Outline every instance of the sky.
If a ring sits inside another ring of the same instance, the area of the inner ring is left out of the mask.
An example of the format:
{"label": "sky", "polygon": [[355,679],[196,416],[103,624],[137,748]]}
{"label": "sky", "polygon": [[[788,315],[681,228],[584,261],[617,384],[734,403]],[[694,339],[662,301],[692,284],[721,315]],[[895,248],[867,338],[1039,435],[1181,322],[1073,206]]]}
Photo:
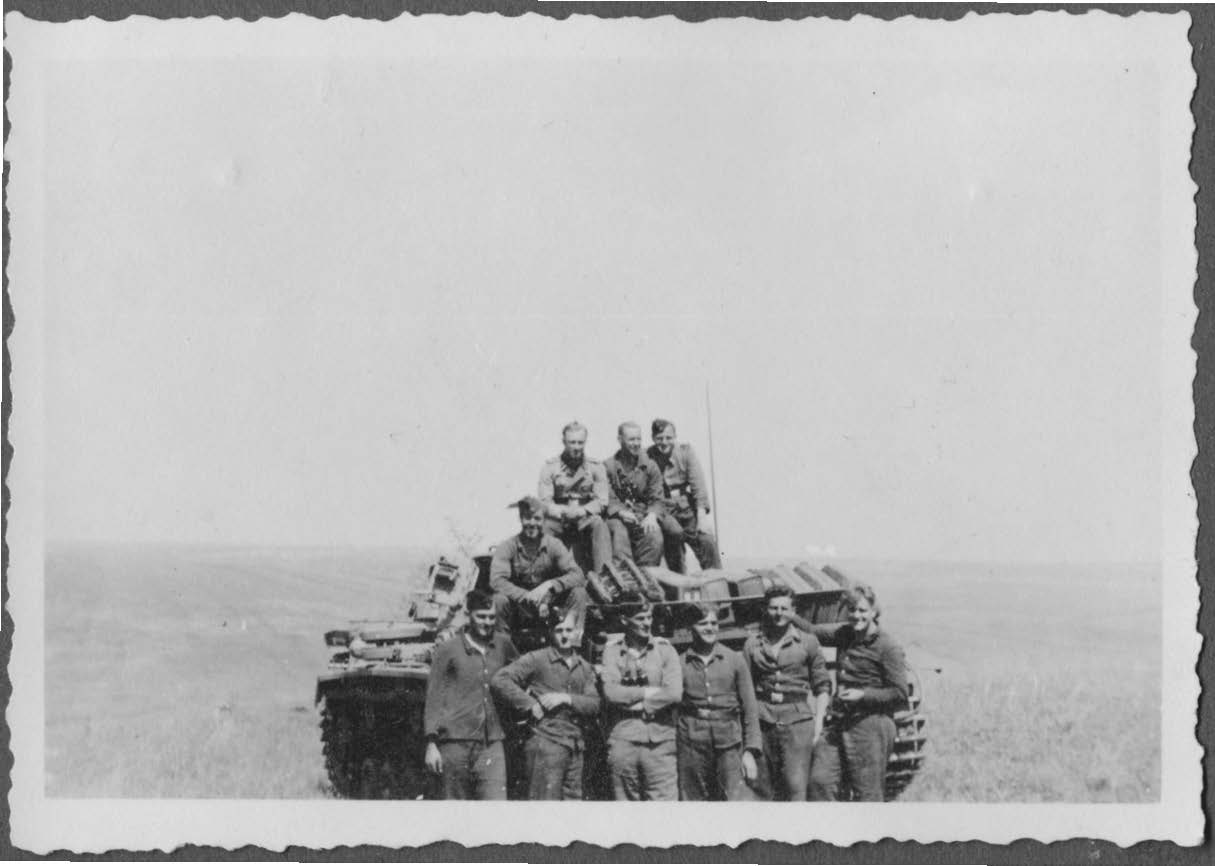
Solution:
{"label": "sky", "polygon": [[507,503],[534,490],[540,465],[560,451],[560,427],[576,418],[590,427],[589,454],[609,457],[619,422],[669,417],[708,465],[710,398],[717,527],[725,555],[795,554],[942,560],[1154,560],[1161,549],[1162,384],[1161,87],[1157,71],[1128,38],[1107,43],[1045,42],[1013,27],[983,45],[876,26],[841,48],[826,21],[798,31],[666,24],[662,41],[630,41],[624,22],[496,20],[488,43],[476,42],[464,19],[408,22],[364,53],[326,42],[288,52],[268,20],[233,37],[218,21],[181,56],[108,46],[97,58],[54,65],[43,83],[46,536],[51,539],[272,544],[443,545],[455,530],[493,542],[516,530]]}

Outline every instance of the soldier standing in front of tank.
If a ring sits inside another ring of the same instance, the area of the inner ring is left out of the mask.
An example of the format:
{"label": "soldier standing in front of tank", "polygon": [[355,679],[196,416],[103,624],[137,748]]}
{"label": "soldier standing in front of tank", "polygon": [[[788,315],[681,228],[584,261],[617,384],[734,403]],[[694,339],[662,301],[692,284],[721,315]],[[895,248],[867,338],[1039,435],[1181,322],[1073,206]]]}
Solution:
{"label": "soldier standing in front of tank", "polygon": [[599,713],[601,702],[594,668],[578,653],[577,640],[578,628],[573,611],[552,610],[549,617],[550,646],[526,654],[497,672],[492,679],[492,688],[501,700],[522,714],[529,714],[535,721],[525,752],[528,798],[532,800],[579,800],[582,796],[583,757],[585,750],[584,723]]}
{"label": "soldier standing in front of tank", "polygon": [[794,614],[792,589],[781,586],[770,589],[765,593],[766,611],[760,632],[745,641],[743,652],[749,662],[757,696],[764,757],[761,768],[761,784],[771,788],[775,800],[806,801],[813,749],[821,734],[831,689],[831,681],[819,642],[815,637],[796,628],[791,621]]}
{"label": "soldier standing in front of tank", "polygon": [[494,546],[488,581],[494,594],[499,630],[511,633],[517,628],[543,624],[548,610],[553,606],[573,610],[577,616],[578,627],[581,632],[588,600],[585,588],[586,578],[561,540],[543,532],[545,505],[536,497],[525,497],[512,505],[518,509],[522,531]]}
{"label": "soldier standing in front of tank", "polygon": [[909,692],[908,678],[903,650],[878,624],[880,611],[874,591],[867,585],[857,584],[844,597],[849,610],[849,621],[843,625],[815,626],[814,631],[828,645],[837,646],[838,687],[829,722],[815,749],[809,787],[810,800],[835,800],[840,794],[842,775],[846,777],[857,800],[880,802],[885,799],[886,766],[893,747],[896,730],[893,714],[907,707]]}
{"label": "soldier standing in front of tank", "polygon": [[704,474],[697,455],[688,443],[677,442],[674,423],[662,418],[653,420],[651,427],[653,443],[646,452],[662,472],[667,513],[660,519],[667,565],[672,571],[686,573],[684,545],[691,547],[701,569],[722,568],[715,535],[699,526],[699,514],[710,514],[710,500]]}
{"label": "soldier standing in front of tank", "polygon": [[546,508],[545,530],[558,538],[573,551],[580,547],[588,553],[591,567],[597,572],[611,561],[612,547],[611,535],[603,514],[608,505],[609,491],[604,464],[586,457],[587,428],[575,420],[566,425],[562,432],[563,452],[545,463],[541,470],[538,485],[538,496]]}
{"label": "soldier standing in front of tank", "polygon": [[619,450],[604,462],[609,486],[608,521],[614,555],[631,559],[639,566],[656,566],[662,557],[662,532],[658,522],[664,514],[662,474],[658,467],[643,451],[641,427],[634,422],[624,422],[618,428]]}
{"label": "soldier standing in front of tank", "polygon": [[676,650],[666,639],[651,635],[653,611],[648,601],[634,595],[626,598],[621,609],[625,630],[623,636],[609,640],[604,649],[601,676],[608,723],[608,762],[616,800],[677,800],[678,794],[675,716],[683,691],[681,664]]}
{"label": "soldier standing in front of tank", "polygon": [[691,607],[697,619],[691,628],[692,642],[682,657],[683,696],[677,730],[679,781],[681,799],[691,801],[744,799],[745,783],[756,782],[758,771],[756,758],[762,751],[757,703],[748,663],[743,655],[718,643],[719,609],[715,604],[699,603]]}
{"label": "soldier standing in front of tank", "polygon": [[424,760],[425,766],[440,777],[443,799],[504,800],[507,796],[506,760],[503,743],[504,734],[490,686],[492,675],[519,655],[508,636],[496,633],[493,597],[476,589],[465,597],[470,622],[465,629],[436,647],[428,680],[424,716],[424,732],[427,742]]}

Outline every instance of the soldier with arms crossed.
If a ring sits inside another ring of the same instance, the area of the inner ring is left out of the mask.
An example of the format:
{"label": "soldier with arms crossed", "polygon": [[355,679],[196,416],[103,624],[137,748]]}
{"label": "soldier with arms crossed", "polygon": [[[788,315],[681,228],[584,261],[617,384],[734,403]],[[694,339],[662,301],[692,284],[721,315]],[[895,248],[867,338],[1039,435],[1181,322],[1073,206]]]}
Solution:
{"label": "soldier with arms crossed", "polygon": [[505,757],[503,746],[504,733],[490,689],[491,678],[499,669],[517,657],[517,652],[509,637],[495,632],[494,601],[489,594],[474,590],[465,597],[470,622],[464,630],[436,647],[428,679],[424,717],[424,731],[427,741],[424,762],[427,768],[441,778],[441,792],[444,799],[504,800],[507,796]]}
{"label": "soldier with arms crossed", "polygon": [[710,513],[710,502],[704,474],[697,456],[689,444],[677,441],[674,423],[662,418],[653,420],[651,427],[653,443],[646,452],[659,468],[663,476],[666,513],[660,520],[663,536],[665,556],[669,569],[681,573],[685,573],[684,543],[691,547],[702,570],[722,567],[715,536],[698,525],[700,512]]}
{"label": "soldier with arms crossed", "polygon": [[809,789],[811,800],[834,800],[839,796],[842,774],[846,775],[853,792],[860,801],[884,801],[886,767],[894,743],[896,728],[892,714],[906,708],[909,695],[908,679],[903,650],[878,624],[880,611],[874,591],[868,585],[858,584],[847,593],[846,602],[849,608],[849,621],[842,625],[813,627],[825,644],[837,646],[838,689],[825,733],[815,747]]}
{"label": "soldier with arms crossed", "polygon": [[775,800],[806,801],[812,751],[821,734],[831,689],[831,681],[818,639],[792,626],[794,592],[786,587],[774,587],[765,593],[766,609],[761,631],[746,640],[743,651],[750,666],[757,696],[764,758],[760,777],[772,787]]}
{"label": "soldier with arms crossed", "polygon": [[543,532],[544,506],[537,497],[525,497],[511,507],[518,507],[521,526],[520,533],[496,545],[493,550],[489,579],[498,616],[498,629],[509,633],[520,627],[543,625],[548,609],[554,606],[570,609],[576,613],[579,632],[582,626],[588,599],[584,586],[587,579],[575,562],[570,552],[560,540]]}
{"label": "soldier with arms crossed", "polygon": [[524,655],[495,674],[492,680],[493,691],[502,701],[521,713],[528,713],[536,721],[525,749],[528,798],[534,800],[579,800],[582,796],[583,757],[585,749],[583,722],[599,713],[601,703],[594,669],[577,651],[577,625],[574,612],[555,609],[549,612],[550,646]]}
{"label": "soldier with arms crossed", "polygon": [[597,572],[611,560],[612,548],[611,536],[603,514],[608,505],[609,491],[604,465],[585,456],[587,429],[575,420],[562,430],[563,452],[545,463],[541,470],[538,486],[538,495],[545,507],[545,530],[558,538],[578,556],[582,565],[588,564]]}
{"label": "soldier with arms crossed", "polygon": [[683,696],[677,734],[680,793],[683,800],[743,800],[744,782],[755,782],[758,772],[756,757],[762,750],[757,704],[749,667],[743,655],[718,643],[719,611],[716,605],[702,603],[693,606],[696,621],[692,626],[692,643],[682,656]]}
{"label": "soldier with arms crossed", "polygon": [[674,648],[666,639],[652,635],[652,609],[649,603],[638,596],[630,596],[622,610],[625,629],[623,637],[609,641],[605,647],[602,662],[602,684],[609,724],[608,760],[615,798],[619,800],[676,800],[678,796],[675,715],[683,690],[680,660]]}
{"label": "soldier with arms crossed", "polygon": [[639,566],[658,565],[662,555],[662,533],[658,522],[664,514],[662,474],[657,465],[643,452],[641,427],[632,422],[624,422],[618,428],[619,450],[605,462],[609,486],[608,523],[615,556],[630,558]]}

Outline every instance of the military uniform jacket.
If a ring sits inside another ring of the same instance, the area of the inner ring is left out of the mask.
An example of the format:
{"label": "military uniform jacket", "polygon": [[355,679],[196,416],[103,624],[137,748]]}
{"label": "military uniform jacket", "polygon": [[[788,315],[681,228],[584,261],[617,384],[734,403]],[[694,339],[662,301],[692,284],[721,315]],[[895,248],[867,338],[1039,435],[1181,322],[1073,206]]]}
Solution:
{"label": "military uniform jacket", "polygon": [[484,653],[471,642],[466,633],[462,632],[439,644],[435,650],[428,680],[424,716],[424,733],[427,738],[437,741],[461,740],[487,743],[503,740],[503,732],[490,684],[495,673],[518,656],[515,646],[507,636],[496,632]]}
{"label": "military uniform jacket", "polygon": [[665,497],[681,509],[708,508],[710,503],[708,488],[701,464],[691,446],[686,443],[676,443],[670,455],[663,455],[655,444],[647,449],[646,454],[659,468],[663,478]]}
{"label": "military uniform jacket", "polygon": [[758,707],[749,665],[742,654],[717,643],[706,660],[689,648],[682,657],[683,694],[679,726],[682,737],[702,742],[710,742],[718,750],[743,744],[747,750],[762,751],[762,737],[758,721]]}
{"label": "military uniform jacket", "polygon": [[528,592],[547,580],[554,579],[557,593],[585,583],[586,579],[569,550],[561,541],[549,535],[542,534],[534,554],[528,551],[520,534],[507,539],[494,547],[489,580],[492,590],[512,600],[521,600]]}
{"label": "military uniform jacket", "polygon": [[622,449],[604,463],[609,486],[609,500],[607,510],[609,516],[617,516],[624,510],[632,508],[637,517],[644,517],[646,513],[663,514],[664,510],[664,490],[662,474],[657,465],[644,454],[635,459]]}
{"label": "military uniform jacket", "polygon": [[[655,743],[673,740],[675,736],[675,710],[683,695],[682,671],[679,657],[675,649],[665,638],[653,637],[640,650],[629,647],[622,636],[611,640],[604,648],[601,673],[604,699],[607,705],[611,738],[637,743]],[[647,698],[646,693],[651,689],[656,690]]]}
{"label": "military uniform jacket", "polygon": [[814,632],[825,644],[837,647],[837,684],[839,689],[860,688],[864,694],[860,701],[849,704],[838,701],[834,712],[849,712],[890,714],[906,708],[909,695],[908,677],[904,653],[900,645],[884,631],[879,630],[865,638],[859,638],[850,624],[827,626],[814,626]]}
{"label": "military uniform jacket", "polygon": [[492,689],[499,698],[519,713],[529,713],[539,694],[548,693],[565,693],[570,695],[571,703],[549,712],[537,722],[533,730],[534,734],[575,750],[581,750],[584,741],[582,726],[579,719],[592,717],[598,714],[601,704],[595,672],[589,662],[576,653],[566,658],[551,646],[525,654],[497,672],[492,679]]}
{"label": "military uniform jacket", "polygon": [[[586,458],[575,465],[568,461],[563,453],[543,464],[538,485],[538,498],[548,507],[575,504],[585,507],[590,514],[599,514],[608,506],[609,489],[606,471],[602,463]],[[555,517],[560,516],[551,509],[550,514]]]}
{"label": "military uniform jacket", "polygon": [[790,625],[778,641],[770,643],[761,632],[748,638],[742,650],[748,661],[759,701],[759,717],[762,722],[776,724],[788,724],[813,718],[816,711],[808,696],[830,693],[831,680],[819,642],[813,635],[801,631]]}

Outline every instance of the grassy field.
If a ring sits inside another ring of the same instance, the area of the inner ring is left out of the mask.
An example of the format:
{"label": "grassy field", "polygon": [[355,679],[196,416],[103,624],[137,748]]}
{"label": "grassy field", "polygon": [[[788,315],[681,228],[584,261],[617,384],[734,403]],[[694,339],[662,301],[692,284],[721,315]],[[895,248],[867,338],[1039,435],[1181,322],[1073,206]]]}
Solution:
{"label": "grassy field", "polygon": [[[420,578],[429,553],[404,550],[64,546],[47,551],[46,786],[49,797],[327,797],[313,697],[315,678],[328,659],[322,633],[350,619],[400,614],[412,580]],[[930,761],[905,795],[907,800],[1007,802],[1156,800],[1160,789],[1160,589],[1156,570],[1143,567],[974,566],[844,562],[845,571],[876,586],[886,611],[882,624],[903,642],[921,677],[930,723]]]}

